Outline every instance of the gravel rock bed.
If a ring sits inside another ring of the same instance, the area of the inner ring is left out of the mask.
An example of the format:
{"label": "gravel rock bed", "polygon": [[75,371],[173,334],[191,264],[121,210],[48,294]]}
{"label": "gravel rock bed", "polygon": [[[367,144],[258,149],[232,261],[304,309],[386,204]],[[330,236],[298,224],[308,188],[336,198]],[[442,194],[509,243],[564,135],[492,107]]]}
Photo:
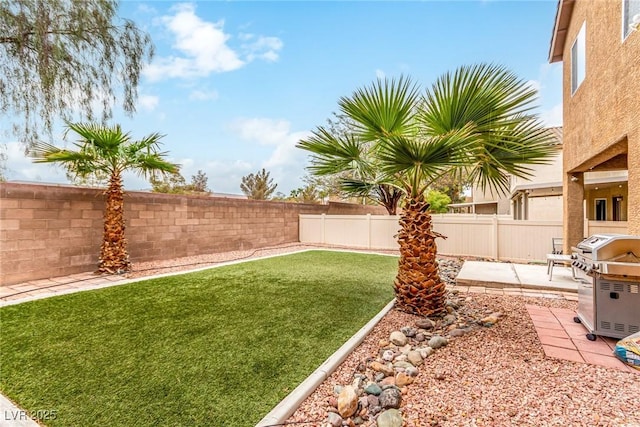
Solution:
{"label": "gravel rock bed", "polygon": [[[400,410],[406,426],[640,426],[640,377],[636,374],[585,364],[546,358],[525,305],[529,304],[576,310],[577,303],[561,299],[471,294],[459,294],[466,301],[457,313],[476,316],[480,313],[502,312],[501,320],[490,327],[478,328],[461,336],[451,338],[448,345],[439,349],[425,360],[412,384],[402,388],[402,402]],[[336,371],[300,406],[287,422],[302,426],[327,426],[328,413],[334,410],[336,386],[351,384],[355,374],[361,371],[363,361],[371,360],[380,355],[379,343],[388,340],[391,333],[414,323],[421,318],[392,309]],[[441,269],[454,271],[456,266],[455,261],[441,262]],[[369,419],[362,426],[376,426],[375,420]],[[353,425],[351,421],[345,421],[343,425]]]}

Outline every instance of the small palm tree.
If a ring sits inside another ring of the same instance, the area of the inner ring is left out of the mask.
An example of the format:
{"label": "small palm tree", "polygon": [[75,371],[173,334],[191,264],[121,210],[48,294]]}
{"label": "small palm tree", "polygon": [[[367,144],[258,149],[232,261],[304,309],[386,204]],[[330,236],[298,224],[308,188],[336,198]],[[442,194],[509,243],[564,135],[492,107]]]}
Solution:
{"label": "small palm tree", "polygon": [[424,196],[430,186],[443,175],[467,176],[484,188],[506,191],[509,186],[509,176],[526,177],[531,174],[528,165],[543,163],[554,151],[549,135],[531,111],[536,91],[502,67],[483,64],[462,67],[439,78],[429,91],[421,97],[418,87],[405,77],[395,80],[379,80],[369,87],[357,90],[350,98],[340,98],[339,108],[354,124],[354,134],[335,137],[320,126],[308,140],[299,141],[298,146],[312,153],[312,172],[320,174],[338,172],[342,170],[374,170],[382,176],[379,180],[402,191],[405,197],[398,238],[400,249],[399,267],[394,287],[398,307],[406,312],[430,316],[445,313],[445,287],[438,272],[436,237],[445,237],[433,231],[430,207]]}
{"label": "small palm tree", "polygon": [[94,124],[77,124],[67,123],[68,131],[72,131],[80,136],[80,140],[74,144],[78,150],[62,149],[45,142],[37,142],[29,153],[36,163],[60,163],[71,173],[82,178],[98,173],[109,177],[108,187],[105,191],[106,199],[103,240],[100,254],[98,271],[106,273],[120,273],[130,271],[131,265],[126,247],[124,212],[124,194],[122,175],[125,170],[133,170],[147,177],[156,173],[176,173],[179,166],[164,160],[166,153],[158,151],[162,135],[155,133],[133,142],[129,133],[124,133],[119,125],[110,127]]}

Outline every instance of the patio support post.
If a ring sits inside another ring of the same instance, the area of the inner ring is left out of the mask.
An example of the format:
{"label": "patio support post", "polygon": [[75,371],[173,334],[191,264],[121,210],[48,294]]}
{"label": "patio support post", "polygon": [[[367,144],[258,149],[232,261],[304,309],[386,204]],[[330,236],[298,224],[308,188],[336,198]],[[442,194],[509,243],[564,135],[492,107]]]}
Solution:
{"label": "patio support post", "polygon": [[565,254],[571,253],[571,247],[583,240],[584,226],[584,211],[583,207],[584,193],[584,175],[581,171],[580,172],[566,173],[564,177],[563,190],[564,197],[563,210],[563,231],[564,245],[563,250]]}
{"label": "patio support post", "polygon": [[640,145],[640,126],[636,126],[635,132],[627,134],[628,142],[627,164],[628,172],[628,192],[626,204],[627,209],[628,233],[634,235],[640,235]]}

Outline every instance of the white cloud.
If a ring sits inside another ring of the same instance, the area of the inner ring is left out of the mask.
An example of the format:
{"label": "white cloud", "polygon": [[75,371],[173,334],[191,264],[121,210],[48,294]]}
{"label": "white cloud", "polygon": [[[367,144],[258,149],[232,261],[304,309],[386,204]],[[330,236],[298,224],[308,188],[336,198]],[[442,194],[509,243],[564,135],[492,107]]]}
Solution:
{"label": "white cloud", "polygon": [[[113,108],[115,104],[113,98],[108,96],[106,92],[99,89],[93,92],[94,99],[90,101],[89,106],[94,116],[99,118],[102,113],[106,104],[109,108]],[[81,101],[86,94],[83,88],[76,87],[71,90],[70,97],[72,101],[73,109],[74,113],[84,115],[84,108]]]}
{"label": "white cloud", "polygon": [[376,69],[375,72],[376,78],[380,79],[384,79],[386,75],[385,74],[381,69]]}
{"label": "white cloud", "polygon": [[205,76],[213,72],[222,72],[234,70],[241,67],[245,64],[227,44],[229,36],[223,32],[224,21],[208,22],[203,20],[195,14],[195,6],[191,4],[179,4],[173,8],[176,14],[162,17],[160,21],[172,34],[176,38],[172,46],[181,56],[164,57],[147,67],[143,73],[152,80],[160,80],[164,78],[177,77],[183,78]]}
{"label": "white cloud", "polygon": [[295,132],[288,135],[287,138],[277,145],[275,149],[267,160],[263,162],[263,167],[267,168],[271,168],[291,166],[298,166],[305,163],[305,160],[307,153],[302,150],[297,148],[296,145],[301,139],[308,137],[310,133],[306,131],[302,131],[300,132]]}
{"label": "white cloud", "polygon": [[[253,42],[245,44],[242,47],[246,53],[246,57],[248,61],[252,61],[257,58],[265,60],[269,62],[274,62],[278,60],[279,56],[279,51],[283,48],[283,43],[279,38],[275,37],[258,36]],[[251,40],[254,38],[252,34],[247,40]]]}
{"label": "white cloud", "polygon": [[7,157],[6,166],[7,164],[6,179],[14,181],[30,181],[54,183],[68,183],[65,172],[61,167],[51,164],[34,163],[33,160],[25,155],[24,146],[19,142],[10,142],[5,145]]}
{"label": "white cloud", "polygon": [[217,91],[213,90],[212,91],[194,90],[189,95],[189,99],[192,100],[197,100],[201,101],[210,100],[217,100],[219,95]]}
{"label": "white cloud", "polygon": [[531,79],[526,83],[531,87],[539,90],[539,100],[540,104],[539,113],[540,118],[545,125],[550,127],[563,126],[562,84],[562,64],[557,64],[542,63],[539,68],[537,79]]}
{"label": "white cloud", "polygon": [[545,125],[550,127],[561,126],[563,125],[563,104],[557,104],[550,109],[542,111],[540,115],[541,119]]}
{"label": "white cloud", "polygon": [[143,109],[147,111],[152,111],[156,108],[159,103],[159,98],[158,96],[146,95],[140,95],[138,101],[139,105]]}
{"label": "white cloud", "polygon": [[290,123],[285,120],[275,120],[264,118],[238,118],[229,125],[230,130],[235,133],[244,140],[257,142],[262,145],[279,145],[288,139],[290,131]]}
{"label": "white cloud", "polygon": [[301,186],[300,178],[304,173],[304,168],[306,164],[307,153],[295,146],[300,140],[309,136],[309,131],[292,131],[290,122],[283,120],[277,120],[265,118],[242,118],[236,120],[229,126],[230,130],[237,134],[241,139],[250,142],[254,142],[264,146],[274,146],[273,150],[260,166],[270,171],[274,181],[279,184],[278,190],[286,192],[293,188]]}
{"label": "white cloud", "polygon": [[224,21],[212,22],[205,21],[196,15],[194,5],[190,3],[183,3],[173,7],[174,14],[162,17],[159,22],[164,25],[175,39],[172,46],[175,51],[175,55],[162,57],[145,68],[144,75],[153,81],[157,81],[168,78],[186,78],[205,77],[212,73],[219,73],[233,71],[256,59],[262,59],[268,61],[274,61],[278,59],[278,53],[283,45],[282,41],[276,37],[257,36],[247,33],[241,33],[238,37],[244,43],[237,52],[228,43],[232,36],[224,32]]}

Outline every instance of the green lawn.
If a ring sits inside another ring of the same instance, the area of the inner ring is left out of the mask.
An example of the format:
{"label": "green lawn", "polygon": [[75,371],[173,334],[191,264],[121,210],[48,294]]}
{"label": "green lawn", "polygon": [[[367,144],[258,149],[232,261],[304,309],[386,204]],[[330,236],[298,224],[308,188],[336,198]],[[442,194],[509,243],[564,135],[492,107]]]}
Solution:
{"label": "green lawn", "polygon": [[45,424],[53,426],[252,426],[393,298],[391,285],[397,266],[396,257],[336,252],[312,251],[250,262],[193,273],[40,300],[0,309],[0,391],[31,412],[55,410],[58,418]]}

